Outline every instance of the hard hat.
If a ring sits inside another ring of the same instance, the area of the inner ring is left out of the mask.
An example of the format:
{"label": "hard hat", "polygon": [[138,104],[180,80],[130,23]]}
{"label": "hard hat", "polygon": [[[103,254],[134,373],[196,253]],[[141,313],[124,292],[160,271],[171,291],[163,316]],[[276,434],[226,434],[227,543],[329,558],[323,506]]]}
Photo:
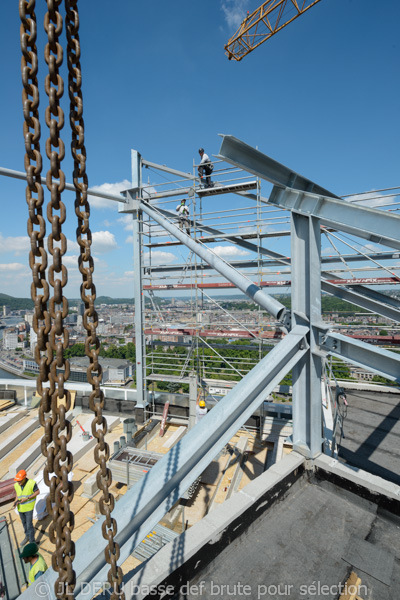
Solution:
{"label": "hard hat", "polygon": [[200,148],[198,152],[201,154],[204,153],[204,149],[202,148]]}
{"label": "hard hat", "polygon": [[23,481],[27,476],[26,471],[24,470],[20,470],[16,475],[14,479],[14,481],[19,482]]}
{"label": "hard hat", "polygon": [[199,405],[199,407],[204,408],[206,405],[204,400],[200,400]]}
{"label": "hard hat", "polygon": [[38,552],[38,546],[37,544],[33,542],[28,544],[24,547],[22,552],[20,553],[20,557],[23,558],[27,558],[35,556]]}

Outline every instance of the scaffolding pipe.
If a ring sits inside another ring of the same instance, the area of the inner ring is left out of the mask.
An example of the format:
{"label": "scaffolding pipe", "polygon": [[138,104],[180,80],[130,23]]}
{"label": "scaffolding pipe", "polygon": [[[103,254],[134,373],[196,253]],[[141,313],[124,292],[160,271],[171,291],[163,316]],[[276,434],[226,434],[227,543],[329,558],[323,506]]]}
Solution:
{"label": "scaffolding pipe", "polygon": [[197,255],[204,260],[256,303],[273,315],[277,320],[282,320],[286,313],[286,307],[271,296],[267,294],[259,287],[244,276],[218,256],[182,231],[175,225],[171,223],[145,202],[141,201],[139,206],[142,210],[173,235]]}

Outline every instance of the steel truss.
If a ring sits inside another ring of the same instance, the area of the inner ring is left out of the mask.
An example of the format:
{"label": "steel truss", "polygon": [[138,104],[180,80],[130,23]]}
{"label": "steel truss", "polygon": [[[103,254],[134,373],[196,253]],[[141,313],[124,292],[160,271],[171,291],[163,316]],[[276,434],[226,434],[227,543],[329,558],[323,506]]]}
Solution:
{"label": "steel truss", "polygon": [[[400,217],[377,209],[352,205],[231,136],[224,136],[219,155],[222,160],[273,183],[269,206],[289,210],[291,233],[291,281],[292,307],[289,314],[280,302],[208,248],[197,234],[202,228],[201,211],[194,206],[193,238],[181,231],[148,195],[142,193],[141,168],[143,163],[137,151],[132,153],[133,189],[127,191],[119,206],[121,212],[132,214],[134,229],[134,250],[135,324],[138,378],[138,404],[144,406],[147,402],[145,385],[146,375],[144,282],[152,265],[143,264],[145,230],[154,222],[168,232],[207,266],[236,286],[269,313],[286,329],[286,335],[212,410],[196,427],[192,428],[148,474],[119,500],[113,513],[119,524],[117,537],[123,562],[146,535],[161,519],[288,372],[293,371],[293,448],[311,460],[323,451],[322,401],[321,383],[325,358],[332,356],[367,368],[390,379],[399,381],[400,356],[334,332],[321,318],[321,291],[327,279],[321,268],[321,225],[384,243],[392,248],[400,247],[395,232],[399,231]],[[103,550],[96,544],[103,523],[101,518],[76,543],[75,569],[77,576],[76,596],[81,600],[88,595],[88,584],[104,580],[107,569]],[[380,303],[392,310],[392,318],[397,318],[398,302],[359,284],[340,286],[329,282],[329,292],[338,295],[349,292],[346,299],[357,304],[368,300],[371,311]],[[36,587],[44,582],[51,584],[57,575],[49,571],[23,594],[23,598],[37,598]],[[264,257],[258,235],[256,263]],[[269,257],[278,260],[289,259],[268,251]],[[196,179],[193,175],[191,188],[196,195]],[[236,232],[235,243],[245,241]],[[202,263],[190,267],[196,273]],[[359,228],[354,232],[355,217]]]}

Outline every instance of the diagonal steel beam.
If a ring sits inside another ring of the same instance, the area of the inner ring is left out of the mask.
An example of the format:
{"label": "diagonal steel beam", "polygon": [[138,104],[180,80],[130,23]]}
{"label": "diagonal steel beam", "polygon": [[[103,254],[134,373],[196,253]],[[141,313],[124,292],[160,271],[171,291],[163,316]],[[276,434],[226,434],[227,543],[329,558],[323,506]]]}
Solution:
{"label": "diagonal steel beam", "polygon": [[[237,431],[249,418],[287,373],[294,367],[307,351],[307,343],[305,337],[309,331],[307,327],[297,326],[137,483],[128,490],[124,496],[117,501],[113,516],[118,522],[118,534],[115,540],[120,544],[122,564],[129,556],[133,550],[190,486]],[[98,584],[107,580],[108,565],[105,564],[104,544],[98,540],[102,540],[101,530],[104,518],[102,517],[76,543],[76,557],[73,565],[77,576],[75,595],[81,600],[93,597],[94,591],[99,591]],[[51,568],[35,582],[20,596],[21,600],[37,600],[38,597],[51,600],[54,596],[50,593],[57,575]],[[97,590],[89,586],[97,583]],[[46,597],[45,589],[50,590]]]}
{"label": "diagonal steel beam", "polygon": [[279,320],[283,319],[286,313],[286,307],[268,294],[246,277],[237,271],[228,263],[215,254],[182,231],[175,225],[162,216],[159,212],[145,202],[140,201],[140,208],[160,225],[168,231],[196,254],[208,263],[218,272],[255,302],[261,306]]}
{"label": "diagonal steel beam", "polygon": [[217,156],[221,159],[261,178],[269,181],[275,185],[280,186],[287,187],[302,191],[307,191],[326,196],[337,198],[334,194],[316,184],[312,181],[297,173],[235,137],[230,135],[221,135],[222,141],[219,153]]}
{"label": "diagonal steel beam", "polygon": [[338,333],[330,332],[327,333],[321,330],[321,347],[326,350],[333,356],[346,360],[365,369],[369,369],[386,378],[400,382],[400,355],[381,348],[377,348],[369,344]]}
{"label": "diagonal steel beam", "polygon": [[[348,289],[331,283],[327,281],[326,277],[322,277],[321,282],[321,289],[325,292],[343,299],[351,303],[391,319],[395,321],[400,322],[399,302],[398,301],[378,292],[373,291],[360,285],[354,286],[356,289]],[[285,256],[236,237],[232,241],[239,246],[261,254],[277,260],[280,264],[291,265],[291,259]],[[205,226],[196,222],[196,226],[217,236],[220,232],[219,230]],[[161,213],[169,218],[176,218],[173,213],[164,209],[158,209]],[[322,275],[338,279],[335,275],[323,270]],[[366,258],[360,257],[364,260]]]}
{"label": "diagonal steel beam", "polygon": [[291,189],[274,186],[270,196],[270,202],[275,205],[308,216],[313,216],[319,218],[322,224],[340,231],[344,231],[352,235],[394,248],[400,249],[400,240],[399,236],[400,224],[400,216],[373,208],[360,206],[338,199],[306,192],[301,192]]}
{"label": "diagonal steel beam", "polygon": [[[363,293],[367,288],[363,288],[363,286],[355,286],[359,289],[357,291],[333,284],[325,280],[322,280],[321,285],[322,290],[330,294],[356,305],[366,309],[397,322],[400,322],[400,310],[382,302],[382,298],[390,298],[382,294],[378,294],[381,300],[378,302],[377,297],[371,298]],[[362,291],[360,294],[360,287]]]}

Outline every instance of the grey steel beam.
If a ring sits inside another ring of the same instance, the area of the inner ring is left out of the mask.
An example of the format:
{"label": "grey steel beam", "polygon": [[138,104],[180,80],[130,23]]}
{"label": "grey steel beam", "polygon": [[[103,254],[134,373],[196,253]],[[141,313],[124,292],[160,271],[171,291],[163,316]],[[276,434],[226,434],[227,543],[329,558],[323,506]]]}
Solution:
{"label": "grey steel beam", "polygon": [[[120,564],[124,562],[136,547],[204,470],[218,453],[272,391],[281,380],[303,356],[307,348],[305,337],[308,331],[308,327],[296,327],[248,374],[189,432],[137,483],[116,503],[113,515],[119,525],[116,539],[121,549]],[[103,540],[101,530],[104,519],[102,516],[76,543],[76,557],[73,564],[77,577],[75,595],[81,600],[92,598],[90,585],[106,581],[109,566],[105,564]],[[48,600],[54,597],[52,593],[45,596],[46,584],[51,590],[58,575],[50,568],[40,579],[34,583],[20,596],[21,600],[36,600],[39,596]]]}
{"label": "grey steel beam", "polygon": [[310,459],[321,453],[323,440],[322,435],[322,403],[321,392],[322,360],[320,346],[319,328],[322,324],[321,307],[320,239],[320,224],[317,219],[292,213],[291,253],[292,257],[292,326],[307,325],[309,328],[308,340],[309,350],[295,366],[292,371],[293,409],[293,449]]}
{"label": "grey steel beam", "polygon": [[178,227],[166,219],[155,209],[145,202],[141,202],[140,206],[142,210],[173,235],[191,250],[214,268],[218,272],[255,302],[261,306],[280,321],[286,315],[286,308],[274,298],[265,292],[246,277],[237,271],[228,263],[214,253],[179,229]]}
{"label": "grey steel beam", "polygon": [[170,168],[165,165],[160,165],[149,161],[142,158],[142,164],[144,167],[148,167],[152,168],[183,178],[190,180],[198,180],[199,178],[190,173],[186,173],[179,170],[174,169]]}
{"label": "grey steel beam", "polygon": [[261,178],[269,181],[275,185],[292,188],[303,191],[308,191],[326,196],[337,198],[334,194],[316,184],[312,181],[299,174],[245,143],[230,135],[221,135],[222,141],[218,157],[223,160],[255,175]]}
{"label": "grey steel beam", "polygon": [[334,356],[348,361],[365,369],[373,371],[379,375],[392,380],[400,382],[400,355],[381,348],[377,348],[370,344],[337,333],[320,331],[321,347]]}
{"label": "grey steel beam", "polygon": [[[125,202],[125,197],[117,195],[99,191],[89,187],[87,191],[88,195],[102,198],[114,201]],[[5,168],[0,167],[0,175],[6,176],[17,179],[26,181],[26,173]],[[65,190],[76,192],[74,184],[69,183],[65,183]],[[41,176],[41,181],[44,185],[46,182],[46,178]]]}
{"label": "grey steel beam", "polygon": [[[155,266],[150,268],[152,273],[161,272],[172,272],[177,271],[184,267],[190,271],[192,267],[189,265],[179,264],[174,266],[166,265]],[[281,266],[284,259],[288,260],[286,264],[290,265],[290,259],[282,255],[282,259],[260,260],[260,266]],[[382,252],[367,255],[368,258],[372,258],[376,260],[393,260],[393,252]],[[255,260],[250,260],[232,261],[230,264],[236,268],[249,268],[254,267]],[[367,260],[364,256],[358,254],[348,255],[343,255],[344,261],[351,262],[359,262]],[[321,264],[333,264],[339,262],[339,257],[333,256],[321,256]],[[273,251],[260,247],[261,254],[273,256]],[[208,265],[197,265],[197,270],[208,270],[212,268]],[[254,252],[257,252],[257,245],[249,243],[249,245],[254,246]],[[359,286],[348,286],[356,291]],[[332,273],[332,279],[339,279],[336,275]],[[202,225],[196,222],[196,226],[203,229]],[[396,299],[390,298],[391,302]],[[237,243],[235,239],[232,243]],[[326,271],[325,275],[330,275]],[[239,242],[243,240],[238,239]]]}
{"label": "grey steel beam", "polygon": [[[142,289],[142,279],[143,271],[141,245],[141,241],[143,233],[143,227],[142,212],[139,208],[132,213],[133,221],[133,257],[134,275],[133,277],[135,305],[135,331],[136,349],[135,366],[137,397],[137,408],[144,408],[146,404],[146,387],[145,383],[146,363],[146,349],[144,339],[144,305]],[[131,153],[132,175],[132,183],[135,189],[140,190],[142,182],[141,155],[136,151],[132,150]]]}
{"label": "grey steel beam", "polygon": [[[385,317],[397,322],[400,322],[400,310],[386,304],[382,302],[383,297],[386,298],[391,298],[380,294],[374,298],[369,297],[363,292],[368,289],[361,286],[354,286],[363,291],[360,292],[333,284],[325,280],[321,284],[322,290],[330,294]],[[380,301],[377,301],[376,297],[380,297]]]}
{"label": "grey steel beam", "polygon": [[391,306],[400,310],[400,302],[397,298],[383,294],[378,291],[359,285],[352,285],[348,287],[355,292],[377,301],[382,302],[386,305]]}
{"label": "grey steel beam", "polygon": [[306,192],[300,192],[291,189],[274,186],[270,196],[270,203],[307,216],[313,216],[319,218],[322,224],[335,229],[346,232],[352,235],[394,248],[400,249],[400,216],[373,208],[360,206],[338,199]]}

